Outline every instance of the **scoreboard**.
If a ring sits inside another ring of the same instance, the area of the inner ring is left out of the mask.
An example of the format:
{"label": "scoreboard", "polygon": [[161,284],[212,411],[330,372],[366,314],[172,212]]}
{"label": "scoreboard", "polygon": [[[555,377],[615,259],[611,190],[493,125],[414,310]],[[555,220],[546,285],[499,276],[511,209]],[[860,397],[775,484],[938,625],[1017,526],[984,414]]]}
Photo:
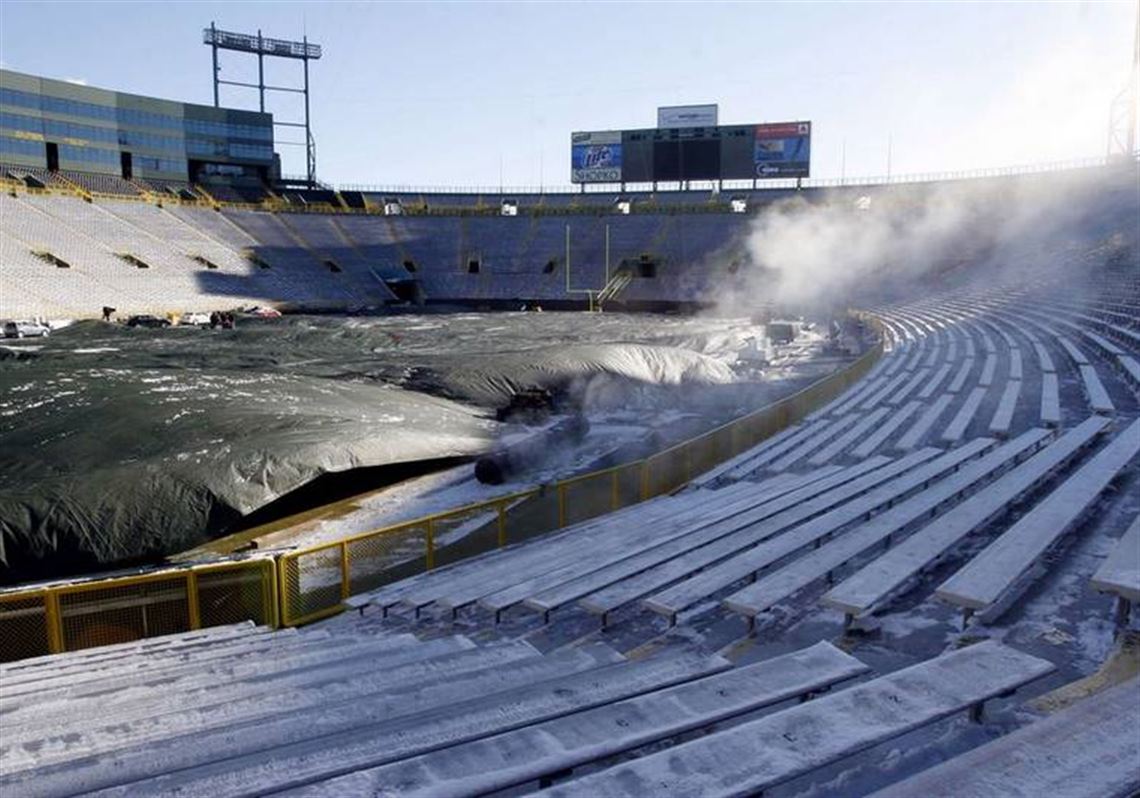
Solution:
{"label": "scoreboard", "polygon": [[701,180],[734,180],[809,177],[811,123],[806,121],[784,123],[695,127],[682,127],[616,131],[572,132],[572,182],[577,183],[620,182],[659,182]]}

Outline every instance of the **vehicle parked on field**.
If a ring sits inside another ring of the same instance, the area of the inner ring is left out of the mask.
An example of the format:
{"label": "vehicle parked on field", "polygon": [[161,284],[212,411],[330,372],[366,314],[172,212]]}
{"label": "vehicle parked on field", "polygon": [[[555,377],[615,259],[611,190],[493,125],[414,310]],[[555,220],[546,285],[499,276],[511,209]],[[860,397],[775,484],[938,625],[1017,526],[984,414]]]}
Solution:
{"label": "vehicle parked on field", "polygon": [[3,326],[3,337],[8,338],[43,337],[50,335],[51,329],[47,325],[34,321],[22,320],[5,322]]}
{"label": "vehicle parked on field", "polygon": [[167,319],[162,318],[149,314],[134,315],[129,317],[126,323],[128,327],[162,328],[171,326],[171,322]]}
{"label": "vehicle parked on field", "polygon": [[210,315],[203,312],[187,312],[180,315],[179,324],[183,326],[194,326],[205,327],[210,325]]}

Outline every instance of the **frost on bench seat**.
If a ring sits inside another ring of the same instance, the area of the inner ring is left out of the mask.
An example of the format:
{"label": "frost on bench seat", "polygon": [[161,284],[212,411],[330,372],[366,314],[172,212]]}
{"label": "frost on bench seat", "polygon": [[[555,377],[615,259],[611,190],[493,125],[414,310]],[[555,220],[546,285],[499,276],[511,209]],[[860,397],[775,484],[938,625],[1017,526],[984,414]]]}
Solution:
{"label": "frost on bench seat", "polygon": [[685,796],[691,798],[749,795],[789,780],[847,756],[968,709],[988,699],[1009,692],[1054,670],[1052,664],[988,640],[853,687],[554,787],[537,795],[555,798],[574,796],[605,798],[656,796]]}
{"label": "frost on bench seat", "polygon": [[1140,685],[1134,677],[1130,682],[1112,688],[1042,720],[1037,721],[878,792],[870,798],[992,798],[1040,798],[1047,795],[1062,798],[1127,798],[1140,789],[1140,736],[1137,732],[1137,720],[1140,716]]}

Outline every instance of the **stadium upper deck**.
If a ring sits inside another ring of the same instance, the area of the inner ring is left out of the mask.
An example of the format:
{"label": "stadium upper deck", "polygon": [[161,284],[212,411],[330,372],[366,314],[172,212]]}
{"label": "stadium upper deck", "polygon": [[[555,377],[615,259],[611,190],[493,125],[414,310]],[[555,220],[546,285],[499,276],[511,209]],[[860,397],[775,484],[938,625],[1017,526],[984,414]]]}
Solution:
{"label": "stadium upper deck", "polygon": [[[705,305],[753,291],[766,242],[757,234],[757,219],[791,216],[814,207],[887,209],[898,226],[929,215],[930,197],[947,186],[985,199],[971,202],[971,213],[1001,217],[1004,196],[1023,191],[1073,200],[1055,203],[1041,223],[1062,225],[1078,240],[1100,227],[1130,233],[1121,223],[1137,202],[1128,195],[1134,164],[961,182],[764,191],[727,197],[703,193],[603,195],[516,195],[491,201],[483,195],[365,194],[318,192],[325,202],[304,203],[300,195],[235,206],[219,203],[210,194],[157,192],[137,181],[125,182],[137,195],[106,196],[72,184],[64,173],[46,173],[40,181],[28,168],[5,167],[6,194],[0,198],[1,317],[93,318],[106,305],[124,312],[166,313],[260,303],[295,309],[356,309],[398,302],[433,302],[517,305],[536,302],[585,306],[591,297],[633,306]],[[961,228],[956,247],[908,256],[947,267],[969,262],[997,229],[979,215],[978,224]],[[925,261],[913,274],[938,266]]]}

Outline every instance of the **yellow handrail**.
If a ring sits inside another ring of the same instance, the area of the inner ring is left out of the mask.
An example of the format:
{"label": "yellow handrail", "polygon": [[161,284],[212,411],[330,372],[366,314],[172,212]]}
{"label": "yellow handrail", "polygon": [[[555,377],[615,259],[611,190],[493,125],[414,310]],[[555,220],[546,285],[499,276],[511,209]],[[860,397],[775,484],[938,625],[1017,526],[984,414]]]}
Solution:
{"label": "yellow handrail", "polygon": [[280,627],[274,560],[267,558],[201,564],[144,573],[0,591],[0,662],[133,640],[160,634],[183,632],[205,627],[250,620],[264,626]]}

